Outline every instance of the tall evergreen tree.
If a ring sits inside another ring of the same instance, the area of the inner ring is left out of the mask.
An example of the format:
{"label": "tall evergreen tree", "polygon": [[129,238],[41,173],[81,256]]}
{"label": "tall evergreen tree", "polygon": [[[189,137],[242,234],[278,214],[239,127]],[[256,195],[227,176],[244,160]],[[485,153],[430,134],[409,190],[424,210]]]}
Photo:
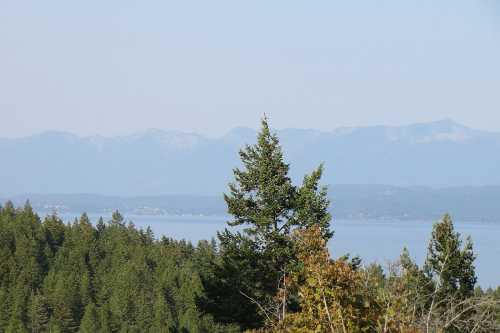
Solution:
{"label": "tall evergreen tree", "polygon": [[29,312],[29,321],[31,332],[36,333],[44,332],[47,327],[49,320],[49,316],[48,307],[44,296],[39,294],[31,294],[31,302]]}
{"label": "tall evergreen tree", "polygon": [[169,333],[175,330],[174,321],[170,310],[164,296],[161,291],[157,296],[154,305],[153,310],[154,308],[154,314],[152,328],[154,332],[163,333]]}
{"label": "tall evergreen tree", "polygon": [[43,223],[43,227],[45,232],[47,241],[50,249],[52,253],[56,251],[63,243],[64,240],[65,226],[63,222],[55,213],[46,217]]}
{"label": "tall evergreen tree", "polygon": [[10,306],[11,298],[8,292],[8,288],[4,285],[0,285],[0,331],[2,331],[8,326],[10,315]]}
{"label": "tall evergreen tree", "polygon": [[55,304],[53,311],[52,321],[54,329],[59,330],[63,332],[76,332],[78,328],[78,324],[74,317],[69,305],[63,302]]}
{"label": "tall evergreen tree", "polygon": [[99,332],[100,330],[99,323],[97,315],[97,311],[96,307],[94,303],[90,302],[85,308],[84,315],[81,321],[80,327],[78,332],[81,333],[90,333]]}
{"label": "tall evergreen tree", "polygon": [[237,321],[244,327],[258,327],[263,319],[263,314],[258,315],[260,306],[256,303],[266,303],[271,301],[284,275],[290,270],[296,255],[291,236],[293,230],[316,225],[320,227],[325,241],[332,236],[329,226],[331,217],[328,211],[327,189],[318,185],[323,170],[322,165],[310,175],[305,177],[302,186],[293,186],[289,173],[289,166],[285,161],[278,137],[270,131],[267,118],[263,118],[256,145],[247,145],[239,152],[243,168],[235,168],[234,173],[235,181],[229,184],[229,193],[223,195],[228,207],[228,212],[233,216],[233,220],[228,222],[229,226],[244,226],[243,231],[234,233],[227,229],[218,235],[222,260],[215,273],[215,285],[206,282],[208,296],[203,306],[219,320],[226,322]]}
{"label": "tall evergreen tree", "polygon": [[[435,224],[433,228],[431,240],[429,244],[428,253],[424,268],[428,276],[434,283],[434,289],[430,301],[429,316],[446,317],[449,312],[449,306],[454,304],[456,308],[451,312],[456,316],[460,316],[460,320],[465,322],[474,317],[476,308],[470,308],[465,305],[461,306],[463,301],[473,296],[476,282],[475,268],[473,263],[475,258],[470,237],[466,239],[466,243],[463,247],[459,232],[455,232],[452,220],[450,216],[446,214],[441,221]],[[460,333],[465,326],[467,330],[472,330],[475,325],[474,321],[469,321],[471,326],[463,325],[461,329],[455,325],[445,326],[443,332],[452,333]]]}
{"label": "tall evergreen tree", "polygon": [[108,333],[112,332],[112,318],[108,303],[106,303],[99,307],[98,312],[98,325],[100,328],[102,333]]}
{"label": "tall evergreen tree", "polygon": [[474,264],[475,256],[473,251],[471,238],[467,238],[463,247],[459,232],[455,232],[452,220],[450,215],[446,214],[441,221],[434,225],[431,238],[429,245],[425,268],[429,275],[435,279],[439,287],[439,295],[441,299],[450,296],[464,298],[473,295],[474,289],[477,279]]}

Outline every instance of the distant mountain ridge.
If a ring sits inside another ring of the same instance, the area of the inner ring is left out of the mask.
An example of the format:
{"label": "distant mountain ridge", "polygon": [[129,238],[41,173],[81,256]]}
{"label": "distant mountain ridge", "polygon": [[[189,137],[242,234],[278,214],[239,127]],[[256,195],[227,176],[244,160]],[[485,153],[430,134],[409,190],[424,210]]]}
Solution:
{"label": "distant mountain ridge", "polygon": [[[255,130],[247,128],[235,128],[220,138],[208,138],[198,134],[152,129],[126,136],[108,137],[101,136],[81,137],[69,133],[52,131],[28,137],[12,139],[0,138],[0,194],[33,193],[88,193],[122,195],[195,194],[217,195],[224,191],[232,176],[231,170],[239,165],[238,150],[245,144],[253,144],[256,138]],[[277,131],[284,148],[286,160],[291,164],[291,176],[298,181],[320,163],[324,162],[326,167],[323,183],[328,184],[388,184],[400,186],[429,186],[434,187],[500,185],[500,133],[472,129],[448,119],[441,121],[403,126],[381,126],[341,128],[330,131],[323,131],[308,129],[285,129]]]}

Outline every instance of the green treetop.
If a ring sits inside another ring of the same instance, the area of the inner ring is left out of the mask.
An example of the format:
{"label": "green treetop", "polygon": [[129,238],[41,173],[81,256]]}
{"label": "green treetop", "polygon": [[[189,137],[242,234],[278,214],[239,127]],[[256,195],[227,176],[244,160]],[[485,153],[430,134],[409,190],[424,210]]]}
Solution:
{"label": "green treetop", "polygon": [[280,235],[289,235],[294,228],[301,228],[313,225],[319,225],[325,238],[328,240],[332,235],[329,229],[329,224],[331,217],[327,210],[329,205],[326,188],[318,186],[323,170],[322,165],[310,175],[304,176],[303,186],[294,186],[289,175],[289,166],[285,161],[278,137],[270,130],[266,117],[262,121],[262,127],[255,145],[247,145],[239,152],[243,167],[234,169],[235,182],[229,184],[229,194],[223,195],[228,206],[228,212],[235,218],[227,224],[231,226],[246,225],[245,234],[265,243],[271,241]]}
{"label": "green treetop", "polygon": [[278,137],[270,129],[267,118],[263,118],[256,144],[246,146],[239,152],[243,167],[234,169],[234,181],[229,184],[229,193],[224,196],[229,212],[233,217],[228,226],[243,226],[244,230],[234,233],[227,229],[219,235],[222,262],[214,264],[216,268],[214,274],[219,282],[215,285],[206,285],[208,292],[208,310],[218,319],[224,322],[236,321],[244,328],[258,326],[263,317],[262,313],[256,318],[248,313],[259,313],[257,303],[270,303],[279,285],[296,263],[296,251],[292,237],[293,231],[297,229],[304,229],[313,225],[318,226],[325,241],[333,235],[329,229],[331,217],[328,211],[329,202],[326,188],[318,185],[324,168],[320,165],[312,174],[304,177],[303,184],[299,186],[294,185],[289,175],[289,165],[285,161]]}
{"label": "green treetop", "polygon": [[473,252],[471,238],[467,238],[463,247],[459,232],[455,232],[452,220],[450,215],[446,214],[440,222],[435,224],[432,233],[432,235],[428,250],[428,254],[425,265],[429,275],[433,276],[437,281],[439,288],[441,297],[449,296],[458,297],[467,297],[473,294],[475,285],[477,280],[473,263],[475,256]]}

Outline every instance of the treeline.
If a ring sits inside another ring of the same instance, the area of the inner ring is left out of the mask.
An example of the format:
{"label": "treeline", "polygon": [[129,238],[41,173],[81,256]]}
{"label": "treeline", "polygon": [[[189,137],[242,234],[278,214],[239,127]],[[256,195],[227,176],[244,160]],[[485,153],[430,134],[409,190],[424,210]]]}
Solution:
{"label": "treeline", "polygon": [[[234,170],[234,180],[225,196],[229,214],[233,216],[228,228],[217,235],[217,240],[200,242],[197,246],[163,237],[157,240],[150,230],[140,230],[126,223],[117,211],[107,223],[100,219],[94,226],[85,214],[71,224],[65,224],[54,214],[42,221],[28,204],[19,209],[8,202],[0,209],[0,332],[343,332],[497,332],[500,328],[500,289],[483,291],[476,286],[472,240],[462,240],[447,214],[433,229],[426,262],[420,268],[405,249],[400,259],[385,270],[378,265],[363,266],[360,259],[347,256],[332,259],[325,245],[333,236],[327,189],[319,184],[322,173],[322,166],[305,176],[300,186],[293,184],[278,140],[264,119],[257,143],[240,150],[242,168]],[[236,232],[231,226],[242,226]]]}
{"label": "treeline", "polygon": [[[426,323],[428,313],[432,325],[444,323],[443,319],[471,307],[467,314],[458,318],[461,324],[480,322],[477,332],[496,332],[500,323],[500,289],[483,291],[470,285],[456,288],[457,271],[449,271],[458,264],[449,258],[449,268],[438,266],[431,275],[430,266],[423,270],[414,264],[407,253],[385,273],[379,265],[372,265],[362,268],[356,260],[330,259],[318,229],[310,228],[309,233],[295,234],[294,239],[300,249],[297,254],[302,267],[284,275],[288,287],[281,283],[267,303],[262,297],[254,302],[245,296],[240,299],[230,299],[231,290],[220,290],[227,287],[214,273],[214,262],[221,262],[221,254],[214,243],[204,241],[195,246],[183,241],[175,241],[167,238],[155,239],[150,231],[138,230],[131,224],[126,225],[119,213],[115,213],[112,220],[106,223],[101,220],[93,227],[85,214],[67,226],[54,214],[41,221],[28,204],[22,208],[15,208],[8,202],[0,210],[0,332],[238,332],[244,328],[265,326],[269,332],[279,331],[288,332],[287,326],[300,324],[302,328],[320,327],[318,332],[331,332],[326,325],[329,311],[333,322],[338,322],[343,315],[347,332],[357,332],[356,326],[369,328],[367,332],[400,332],[393,327],[400,324],[422,326]],[[225,312],[219,313],[219,323],[206,311],[208,303],[226,299],[219,304]],[[435,227],[450,230],[451,225],[448,219]],[[324,296],[328,307],[319,306]],[[233,277],[247,272],[233,272]],[[283,298],[287,302],[283,313]],[[472,269],[469,265],[460,269]],[[292,299],[300,294],[300,300]],[[205,289],[212,283],[211,290]]]}
{"label": "treeline", "polygon": [[204,293],[201,278],[204,268],[215,254],[215,246],[208,242],[200,242],[196,248],[189,243],[165,238],[155,240],[151,231],[138,230],[131,224],[126,225],[120,213],[115,213],[112,220],[105,224],[101,219],[94,228],[85,214],[73,223],[66,225],[54,214],[41,221],[28,204],[23,208],[15,208],[9,202],[0,209],[0,332],[214,332],[229,332],[230,330],[214,322],[209,315],[202,315],[195,301]]}

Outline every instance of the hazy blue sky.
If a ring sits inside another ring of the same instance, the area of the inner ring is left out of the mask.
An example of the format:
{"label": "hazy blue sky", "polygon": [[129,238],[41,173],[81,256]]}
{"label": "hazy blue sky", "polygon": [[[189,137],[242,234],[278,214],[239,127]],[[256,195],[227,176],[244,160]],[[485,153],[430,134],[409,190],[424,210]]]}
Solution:
{"label": "hazy blue sky", "polygon": [[152,127],[218,135],[235,126],[257,126],[259,117],[265,112],[269,114],[275,127],[305,127],[327,129],[351,125],[396,124],[433,120],[448,117],[474,127],[500,131],[500,6],[498,0],[336,1],[214,1],[110,1],[40,1],[0,0],[0,136],[19,136],[51,129],[65,130],[83,134],[121,134]]}

